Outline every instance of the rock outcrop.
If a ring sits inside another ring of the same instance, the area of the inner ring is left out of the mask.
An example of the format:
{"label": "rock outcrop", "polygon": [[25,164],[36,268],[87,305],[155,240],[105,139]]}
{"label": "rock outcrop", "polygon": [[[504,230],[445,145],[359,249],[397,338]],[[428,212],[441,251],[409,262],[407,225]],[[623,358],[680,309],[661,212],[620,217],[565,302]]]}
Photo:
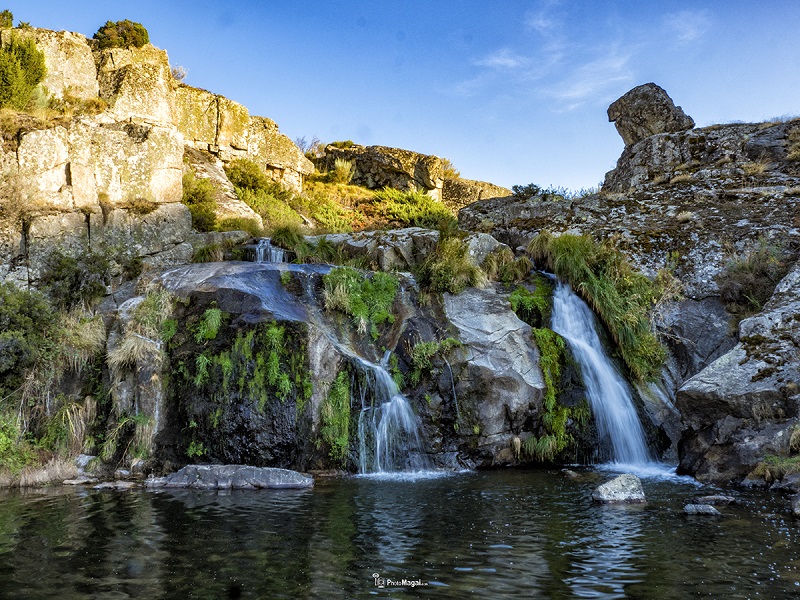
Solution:
{"label": "rock outcrop", "polygon": [[[409,271],[420,265],[436,248],[439,237],[439,231],[416,227],[383,231],[367,231],[348,234],[331,234],[307,237],[308,242],[316,246],[322,238],[339,250],[345,257],[364,259],[372,268],[387,271],[403,270]],[[475,265],[481,266],[489,254],[503,245],[488,234],[476,233],[467,236],[465,240],[470,258]]]}
{"label": "rock outcrop", "polygon": [[438,200],[442,200],[442,190],[444,183],[442,160],[435,156],[422,154],[408,150],[381,146],[362,146],[354,144],[343,148],[332,145],[326,146],[323,157],[317,161],[317,166],[323,170],[333,170],[336,159],[346,160],[355,165],[351,183],[372,189],[380,189],[387,187],[403,190],[421,190]]}
{"label": "rock outcrop", "polygon": [[445,178],[442,190],[442,201],[449,209],[456,211],[475,202],[492,198],[504,197],[508,197],[512,195],[511,190],[490,183],[460,178]]}
{"label": "rock outcrop", "polygon": [[190,148],[208,152],[225,162],[238,158],[247,158],[256,162],[269,175],[284,186],[298,192],[302,191],[303,178],[314,171],[313,165],[289,138],[281,133],[274,121],[263,117],[250,116],[247,108],[220,95],[181,84],[176,91],[176,123]]}
{"label": "rock outcrop", "polygon": [[608,109],[608,117],[615,125],[626,146],[631,146],[646,138],[656,134],[685,131],[694,127],[694,120],[684,113],[681,107],[676,107],[664,89],[653,83],[648,83],[634,88],[610,105]]}
{"label": "rock outcrop", "polygon": [[762,312],[740,322],[740,343],[686,382],[678,391],[676,404],[683,417],[685,429],[681,443],[681,471],[692,474],[702,481],[723,482],[743,479],[768,454],[788,456],[791,429],[797,425],[800,412],[800,284],[800,265],[797,265],[779,284]]}

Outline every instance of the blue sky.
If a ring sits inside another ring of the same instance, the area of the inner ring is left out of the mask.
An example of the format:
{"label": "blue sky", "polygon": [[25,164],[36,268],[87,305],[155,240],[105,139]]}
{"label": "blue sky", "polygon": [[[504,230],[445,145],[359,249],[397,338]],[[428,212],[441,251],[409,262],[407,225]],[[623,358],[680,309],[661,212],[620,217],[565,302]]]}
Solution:
{"label": "blue sky", "polygon": [[302,136],[400,147],[449,158],[465,177],[506,185],[533,183],[578,188],[597,185],[615,163],[624,145],[606,115],[607,105],[632,87],[654,80],[701,126],[730,121],[754,121],[800,113],[800,1],[617,1],[523,0],[291,1],[169,1],[11,0],[4,3],[18,19],[39,27],[77,31],[90,37],[105,21],[128,18],[146,25],[153,44],[168,51],[171,63],[188,69],[187,83],[220,93],[247,106],[252,114],[268,116],[292,139]]}

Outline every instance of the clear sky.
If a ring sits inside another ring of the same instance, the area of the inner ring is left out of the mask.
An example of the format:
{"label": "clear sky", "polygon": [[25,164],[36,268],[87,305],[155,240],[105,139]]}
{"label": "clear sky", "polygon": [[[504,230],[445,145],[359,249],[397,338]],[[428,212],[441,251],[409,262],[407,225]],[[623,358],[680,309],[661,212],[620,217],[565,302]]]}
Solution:
{"label": "clear sky", "polygon": [[187,83],[219,93],[246,105],[252,114],[271,117],[291,139],[316,136],[326,142],[350,138],[357,143],[395,146],[449,158],[465,177],[506,185],[533,183],[578,188],[596,186],[615,163],[624,145],[606,115],[607,105],[632,87],[652,81],[662,86],[699,126],[732,121],[756,121],[800,113],[800,0],[653,1],[505,0],[218,1],[192,0],[8,0],[1,6],[32,26],[77,31],[90,37],[107,20],[132,19],[146,26],[153,44],[168,51],[171,63],[188,69]]}

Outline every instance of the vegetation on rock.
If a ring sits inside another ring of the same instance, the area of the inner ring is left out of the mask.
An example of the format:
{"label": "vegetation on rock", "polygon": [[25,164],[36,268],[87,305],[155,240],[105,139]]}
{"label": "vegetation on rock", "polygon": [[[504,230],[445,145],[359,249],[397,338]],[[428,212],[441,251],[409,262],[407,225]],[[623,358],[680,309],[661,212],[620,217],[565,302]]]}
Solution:
{"label": "vegetation on rock", "polygon": [[484,261],[482,267],[487,277],[491,281],[499,281],[508,285],[526,280],[532,268],[532,262],[527,256],[515,257],[513,251],[506,246],[502,246],[489,254]]}
{"label": "vegetation on rock", "polygon": [[446,235],[446,231],[440,229],[440,237],[435,250],[427,257],[417,271],[417,276],[420,286],[428,292],[448,292],[454,294],[460,293],[468,287],[482,287],[486,282],[486,276],[482,270],[471,261],[467,244],[457,235]]}
{"label": "vegetation on rock", "polygon": [[327,446],[329,458],[339,466],[345,467],[349,453],[351,420],[350,393],[350,376],[345,369],[338,373],[329,390],[320,412],[321,420],[319,441]]}
{"label": "vegetation on rock", "polygon": [[529,243],[528,250],[534,260],[571,285],[574,290],[586,300],[607,327],[618,348],[622,358],[634,379],[641,380],[653,378],[659,373],[666,356],[664,348],[650,327],[649,312],[654,305],[661,300],[665,286],[658,280],[654,282],[634,270],[622,253],[617,250],[609,240],[599,244],[587,235],[578,236],[565,234],[557,237],[544,230]]}
{"label": "vegetation on rock", "polygon": [[133,47],[140,48],[149,42],[149,35],[145,27],[140,23],[131,21],[126,19],[121,21],[107,21],[93,36],[97,43],[99,49],[114,48],[126,48]]}
{"label": "vegetation on rock", "polygon": [[337,267],[323,277],[324,287],[323,291],[326,310],[337,310],[350,316],[359,332],[364,333],[369,330],[374,341],[380,336],[378,326],[386,322],[394,323],[392,307],[399,288],[399,283],[396,277],[388,273],[378,272],[372,273],[371,277],[350,267]]}
{"label": "vegetation on rock", "polygon": [[374,196],[377,201],[376,209],[391,222],[400,226],[411,226],[433,228],[438,228],[443,222],[456,221],[452,212],[440,202],[423,192],[419,191],[401,191],[390,188],[376,192]]}
{"label": "vegetation on rock", "polygon": [[43,53],[37,49],[35,42],[31,39],[24,39],[16,35],[12,35],[9,43],[0,48],[0,108],[10,108],[21,111],[27,108],[33,97],[36,87],[44,78],[47,72]]}
{"label": "vegetation on rock", "polygon": [[510,295],[509,299],[512,309],[522,321],[535,328],[540,328],[545,326],[549,323],[552,310],[552,287],[544,276],[534,275],[535,287],[533,291],[519,285]]}

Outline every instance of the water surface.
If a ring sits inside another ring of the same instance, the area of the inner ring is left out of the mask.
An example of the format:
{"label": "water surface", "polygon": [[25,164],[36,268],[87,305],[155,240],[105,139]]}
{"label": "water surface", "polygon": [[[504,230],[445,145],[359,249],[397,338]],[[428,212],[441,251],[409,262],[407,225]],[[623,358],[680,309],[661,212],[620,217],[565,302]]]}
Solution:
{"label": "water surface", "polygon": [[742,492],[738,507],[723,507],[724,518],[685,517],[681,509],[693,495],[715,492],[682,479],[645,478],[646,506],[604,507],[591,503],[591,490],[613,474],[586,471],[576,481],[553,471],[508,471],[457,474],[416,480],[362,477],[319,481],[312,491],[176,492],[121,492],[66,489],[0,493],[0,598],[350,598],[383,597],[502,598],[779,598],[800,596],[800,537],[783,499]]}

